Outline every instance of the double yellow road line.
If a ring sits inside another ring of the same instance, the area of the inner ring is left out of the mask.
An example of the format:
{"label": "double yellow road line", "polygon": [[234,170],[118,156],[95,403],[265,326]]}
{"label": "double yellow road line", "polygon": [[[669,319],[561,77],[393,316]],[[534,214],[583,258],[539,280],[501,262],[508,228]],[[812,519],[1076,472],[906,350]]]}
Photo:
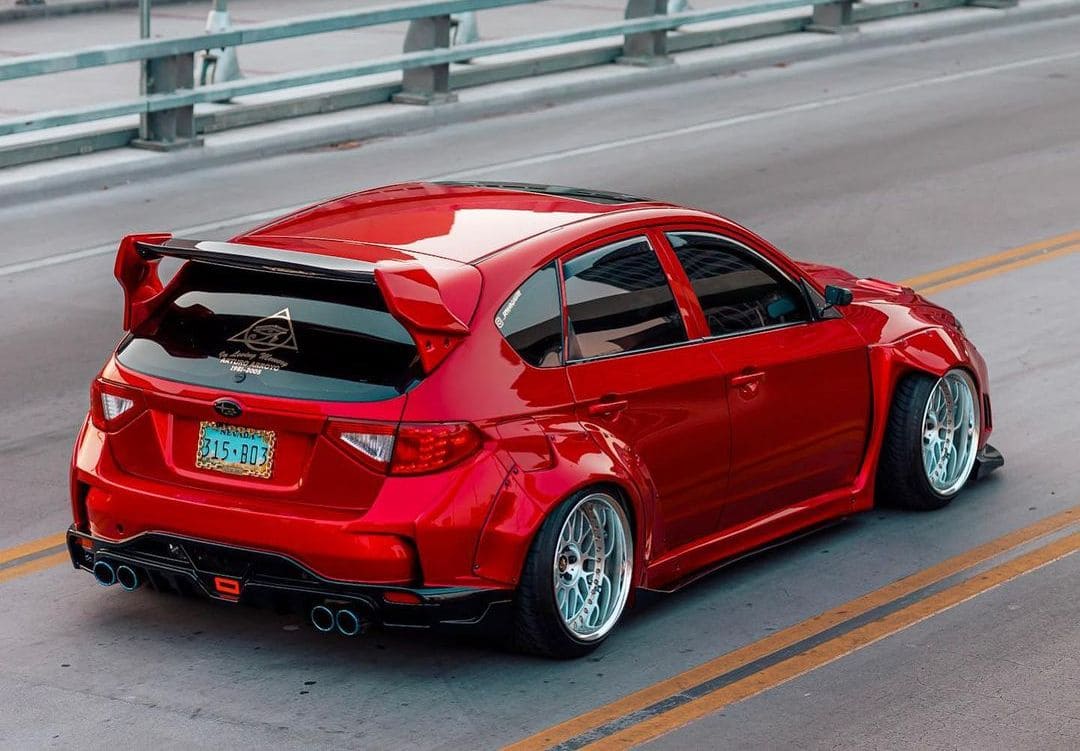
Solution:
{"label": "double yellow road line", "polygon": [[[1080,549],[1080,532],[1074,532],[932,594],[916,597],[924,590],[1046,536],[1059,533],[1080,522],[1080,505],[1008,534],[691,669],[564,722],[507,747],[504,751],[539,751],[552,748],[600,750],[632,748],[722,709],[726,706],[769,690],[953,607],[981,593],[1055,561]],[[785,656],[747,675],[724,682],[724,677],[779,653]],[[787,656],[785,651],[835,629],[840,633]],[[860,617],[913,597],[913,601],[862,624]],[[854,622],[849,630],[841,627]]]}
{"label": "double yellow road line", "polygon": [[61,533],[42,538],[0,551],[0,583],[54,566],[68,559],[65,542],[67,534]]}
{"label": "double yellow road line", "polygon": [[915,288],[922,294],[932,294],[993,277],[1080,251],[1080,231],[1075,231],[954,265],[937,271],[903,280],[902,284]]}

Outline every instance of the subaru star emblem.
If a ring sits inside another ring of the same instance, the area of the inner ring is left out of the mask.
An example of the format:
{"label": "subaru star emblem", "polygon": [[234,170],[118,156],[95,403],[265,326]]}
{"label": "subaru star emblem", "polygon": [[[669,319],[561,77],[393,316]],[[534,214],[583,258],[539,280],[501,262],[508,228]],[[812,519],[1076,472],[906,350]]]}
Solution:
{"label": "subaru star emblem", "polygon": [[215,410],[224,417],[232,418],[240,416],[242,409],[239,403],[231,399],[223,398],[215,401],[214,406]]}

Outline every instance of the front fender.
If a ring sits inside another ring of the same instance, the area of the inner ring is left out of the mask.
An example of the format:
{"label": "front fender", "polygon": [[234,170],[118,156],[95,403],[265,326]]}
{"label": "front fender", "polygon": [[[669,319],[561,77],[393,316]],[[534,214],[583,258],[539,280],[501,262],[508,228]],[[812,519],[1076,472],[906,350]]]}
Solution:
{"label": "front fender", "polygon": [[[874,483],[894,393],[900,380],[911,372],[920,372],[938,377],[955,368],[963,368],[972,374],[979,392],[980,404],[985,408],[989,405],[988,374],[984,359],[962,333],[941,327],[921,330],[894,342],[873,346],[869,350],[873,389],[873,420],[864,465],[856,482],[855,510],[865,510],[874,506]],[[991,424],[986,419],[980,439],[980,447],[985,444],[990,434]]]}
{"label": "front fender", "polygon": [[517,584],[533,539],[547,516],[570,495],[584,488],[601,485],[615,486],[626,498],[635,528],[635,572],[643,572],[650,545],[654,502],[651,486],[646,477],[626,465],[610,441],[575,421],[539,422],[552,451],[553,461],[531,470],[524,469],[507,454],[510,473],[492,507],[480,536],[474,559],[474,573],[487,579],[511,585]]}

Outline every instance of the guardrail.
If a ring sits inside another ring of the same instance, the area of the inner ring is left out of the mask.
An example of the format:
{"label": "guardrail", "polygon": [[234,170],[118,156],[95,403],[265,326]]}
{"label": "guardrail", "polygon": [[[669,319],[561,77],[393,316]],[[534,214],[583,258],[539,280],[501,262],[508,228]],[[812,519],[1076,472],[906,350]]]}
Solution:
{"label": "guardrail", "polygon": [[[196,36],[91,47],[71,52],[38,54],[0,62],[0,81],[141,61],[146,67],[146,94],[129,100],[0,119],[0,136],[140,114],[140,125],[34,143],[0,147],[0,167],[127,144],[165,150],[199,144],[200,133],[381,101],[433,105],[454,100],[454,88],[610,62],[649,65],[665,62],[670,52],[795,31],[838,32],[853,30],[860,21],[968,5],[1013,6],[1017,0],[900,0],[857,6],[855,0],[771,0],[746,5],[667,13],[668,0],[628,0],[623,20],[584,28],[451,46],[451,15],[530,3],[538,0],[444,0],[414,4],[308,16]],[[194,85],[194,56],[197,52],[409,21],[402,54],[329,67],[198,86]],[[236,97],[401,71],[401,84],[377,86],[261,105],[237,105],[227,111],[196,115],[195,104],[228,101]],[[451,65],[486,57],[620,37],[621,43],[594,49],[565,51],[557,55],[451,72]],[[693,31],[694,25],[802,8],[811,9],[808,15],[720,29]]]}

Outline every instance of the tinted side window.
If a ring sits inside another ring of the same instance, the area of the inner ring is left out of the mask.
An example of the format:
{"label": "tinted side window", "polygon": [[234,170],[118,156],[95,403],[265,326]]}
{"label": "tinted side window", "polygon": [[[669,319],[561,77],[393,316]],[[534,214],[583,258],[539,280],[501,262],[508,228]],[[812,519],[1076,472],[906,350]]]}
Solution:
{"label": "tinted side window", "polygon": [[805,298],[799,288],[764,261],[740,246],[716,236],[693,233],[669,233],[667,237],[689,278],[701,304],[712,335],[728,335],[788,323],[810,320]]}
{"label": "tinted side window", "polygon": [[562,351],[562,321],[557,272],[553,264],[534,273],[506,300],[495,317],[495,323],[508,342],[526,363],[539,367],[546,367],[560,364]]}
{"label": "tinted side window", "polygon": [[664,346],[688,340],[685,328],[666,278],[655,252],[643,237],[607,246],[581,255],[564,263],[565,290],[569,323],[569,359],[588,358]]}

